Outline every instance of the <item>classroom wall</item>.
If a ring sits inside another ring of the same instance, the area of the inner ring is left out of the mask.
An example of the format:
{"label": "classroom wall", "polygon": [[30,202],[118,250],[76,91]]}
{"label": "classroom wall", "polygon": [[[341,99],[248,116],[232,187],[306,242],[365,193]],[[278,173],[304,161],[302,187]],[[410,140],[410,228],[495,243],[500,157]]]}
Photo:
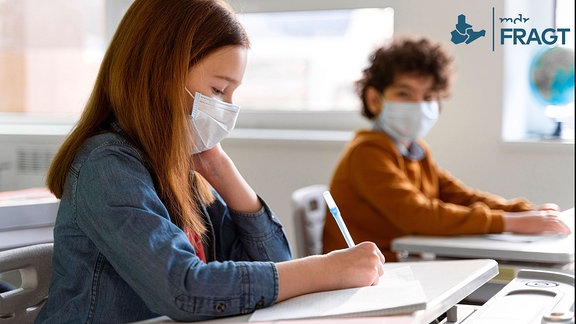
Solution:
{"label": "classroom wall", "polygon": [[[491,7],[502,8],[502,1],[469,1],[439,0],[431,1],[404,0],[395,2],[395,33],[425,35],[444,42],[456,58],[457,77],[452,96],[445,102],[440,120],[427,137],[439,166],[448,170],[468,185],[484,191],[496,193],[508,198],[525,197],[536,203],[555,202],[562,208],[574,207],[574,145],[553,143],[504,143],[502,139],[502,119],[505,96],[503,68],[504,51],[500,49],[492,52],[490,42],[478,42],[463,46],[459,46],[449,43],[449,33],[454,27],[456,17],[462,13],[469,15],[479,25],[489,26],[491,21]],[[250,183],[277,213],[285,226],[289,239],[293,241],[290,198],[292,191],[300,187],[317,183],[328,183],[332,171],[345,145],[343,140],[328,141],[324,140],[308,141],[294,139],[280,140],[257,139],[230,138],[224,141],[223,146]],[[507,0],[507,5],[512,8],[521,8],[523,0]]]}

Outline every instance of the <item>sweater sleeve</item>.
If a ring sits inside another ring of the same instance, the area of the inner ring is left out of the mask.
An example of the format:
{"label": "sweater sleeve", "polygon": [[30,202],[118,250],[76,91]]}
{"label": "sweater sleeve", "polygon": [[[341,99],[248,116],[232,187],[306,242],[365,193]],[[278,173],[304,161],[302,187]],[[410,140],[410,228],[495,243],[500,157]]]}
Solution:
{"label": "sweater sleeve", "polygon": [[397,151],[391,142],[385,146],[366,143],[357,147],[350,156],[348,174],[355,189],[363,202],[369,206],[368,210],[377,214],[405,234],[438,235],[497,233],[503,231],[503,210],[490,208],[498,205],[499,199],[485,197],[481,199],[456,181],[438,170],[428,157],[421,161],[412,161],[404,159]]}
{"label": "sweater sleeve", "polygon": [[500,196],[470,188],[466,186],[458,179],[445,170],[438,170],[439,190],[439,196],[441,200],[455,204],[468,206],[477,203],[483,203],[491,209],[501,210],[508,212],[514,212],[527,211],[532,209],[535,207],[529,202],[523,198],[507,199]]}

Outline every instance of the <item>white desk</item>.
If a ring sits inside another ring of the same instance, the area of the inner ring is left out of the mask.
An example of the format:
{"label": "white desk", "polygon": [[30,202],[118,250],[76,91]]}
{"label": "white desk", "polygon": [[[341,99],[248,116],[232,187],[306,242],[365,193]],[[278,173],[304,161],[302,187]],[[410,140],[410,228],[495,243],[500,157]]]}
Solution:
{"label": "white desk", "polygon": [[488,258],[497,260],[499,264],[499,275],[473,294],[467,297],[466,302],[477,304],[481,304],[485,302],[512,280],[521,269],[532,269],[561,272],[574,275],[574,252],[575,248],[574,225],[574,208],[562,212],[560,218],[572,229],[572,234],[564,237],[548,237],[530,243],[497,240],[484,235],[438,236],[406,236],[393,240],[391,246],[392,250],[409,257],[400,258],[400,261],[416,261],[420,258],[410,255],[422,255],[429,260]]}
{"label": "white desk", "polygon": [[561,238],[547,238],[534,242],[510,242],[492,239],[482,236],[462,236],[446,237],[424,236],[407,236],[396,239],[392,242],[392,250],[401,253],[407,252],[411,254],[414,253],[432,254],[442,257],[467,258],[492,258],[497,260],[534,263],[555,264],[565,264],[574,262],[574,234]]}
{"label": "white desk", "polygon": [[498,324],[521,323],[531,324],[560,323],[569,324],[574,322],[574,276],[562,273],[537,270],[521,270],[513,280],[480,308],[476,309],[471,316],[467,318],[465,323],[481,323]]}
{"label": "white desk", "polygon": [[0,251],[35,244],[53,242],[53,228],[60,201],[53,197],[46,198],[38,198],[26,200],[12,201],[0,201]]}
{"label": "white desk", "polygon": [[[410,315],[355,318],[294,320],[288,321],[277,321],[273,323],[296,323],[303,324],[324,323],[344,323],[381,324],[430,323],[449,310],[460,301],[497,275],[498,271],[497,263],[493,260],[485,259],[477,259],[475,260],[433,261],[425,262],[391,263],[385,263],[385,270],[409,265],[415,278],[420,281],[427,298],[426,309],[418,311]],[[238,316],[195,323],[247,323],[250,315]],[[176,323],[167,317],[160,317],[138,323]]]}
{"label": "white desk", "polygon": [[59,205],[59,200],[54,197],[48,197],[44,198],[38,198],[23,200],[14,200],[0,201],[0,230],[4,231],[7,230],[23,228],[49,226],[54,224]]}
{"label": "white desk", "polygon": [[47,226],[43,227],[22,229],[7,231],[0,231],[0,251],[30,245],[53,242],[53,226]]}
{"label": "white desk", "polygon": [[[523,242],[505,241],[492,238],[488,235],[435,236],[407,236],[398,238],[392,241],[391,249],[399,253],[422,254],[432,254],[439,257],[462,258],[490,258],[500,261],[539,264],[548,265],[557,267],[574,262],[574,252],[575,248],[574,233],[570,235],[562,237],[547,237],[531,242]],[[561,217],[574,232],[574,209],[572,208],[562,213]]]}

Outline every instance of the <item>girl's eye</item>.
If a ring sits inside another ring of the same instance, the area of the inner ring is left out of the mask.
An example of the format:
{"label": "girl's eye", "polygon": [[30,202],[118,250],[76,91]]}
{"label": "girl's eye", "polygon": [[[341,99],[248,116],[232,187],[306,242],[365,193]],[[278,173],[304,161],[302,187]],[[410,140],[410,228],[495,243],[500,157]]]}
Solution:
{"label": "girl's eye", "polygon": [[222,96],[224,93],[223,91],[216,88],[212,88],[213,93],[218,96]]}

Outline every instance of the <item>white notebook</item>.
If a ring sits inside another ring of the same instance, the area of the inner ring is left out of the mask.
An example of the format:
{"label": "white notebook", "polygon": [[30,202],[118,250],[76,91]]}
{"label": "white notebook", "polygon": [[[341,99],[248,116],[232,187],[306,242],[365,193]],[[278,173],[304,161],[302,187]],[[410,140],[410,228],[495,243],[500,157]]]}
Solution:
{"label": "white notebook", "polygon": [[426,298],[420,282],[414,279],[409,265],[399,268],[387,270],[382,276],[378,285],[373,286],[313,293],[292,298],[278,303],[267,308],[260,309],[254,312],[250,318],[249,322],[269,321],[310,318],[335,317],[381,316],[390,315],[409,314],[426,307]]}

